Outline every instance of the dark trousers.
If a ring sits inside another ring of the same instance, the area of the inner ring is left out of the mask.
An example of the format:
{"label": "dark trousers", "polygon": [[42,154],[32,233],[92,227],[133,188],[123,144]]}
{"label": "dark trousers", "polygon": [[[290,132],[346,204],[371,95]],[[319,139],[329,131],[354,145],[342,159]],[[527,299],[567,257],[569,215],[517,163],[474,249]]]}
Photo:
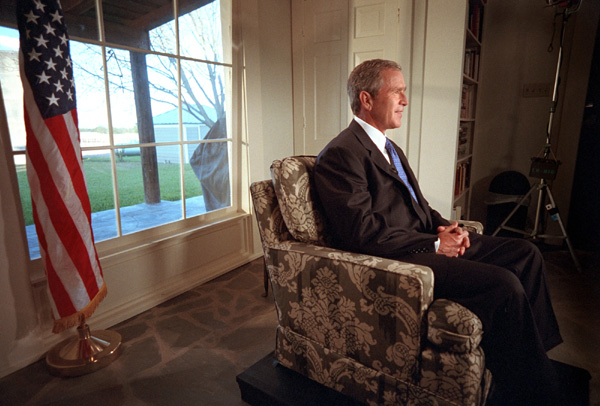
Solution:
{"label": "dark trousers", "polygon": [[547,351],[562,342],[545,279],[545,267],[543,258],[536,246],[525,240],[470,234],[471,246],[461,258],[451,258],[435,254],[416,254],[398,259],[430,267],[434,273],[434,298],[446,298],[461,304],[475,313],[483,323],[484,337],[481,344],[486,356],[486,367],[491,371],[496,383],[510,392],[510,404],[550,404],[548,399],[558,396],[558,383],[555,371],[546,355]]}

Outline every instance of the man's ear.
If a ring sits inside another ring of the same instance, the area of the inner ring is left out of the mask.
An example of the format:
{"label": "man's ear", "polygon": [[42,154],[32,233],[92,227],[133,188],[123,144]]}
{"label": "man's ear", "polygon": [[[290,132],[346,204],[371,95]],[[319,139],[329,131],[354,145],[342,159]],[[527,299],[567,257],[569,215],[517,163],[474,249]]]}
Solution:
{"label": "man's ear", "polygon": [[361,91],[359,95],[359,100],[360,98],[362,108],[367,111],[371,111],[373,104],[371,95],[367,92],[365,91]]}

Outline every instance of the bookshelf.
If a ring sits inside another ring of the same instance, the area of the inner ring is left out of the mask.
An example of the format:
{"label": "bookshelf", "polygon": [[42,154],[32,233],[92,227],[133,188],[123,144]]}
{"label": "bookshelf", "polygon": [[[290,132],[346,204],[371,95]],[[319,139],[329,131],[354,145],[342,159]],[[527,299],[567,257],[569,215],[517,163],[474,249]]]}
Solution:
{"label": "bookshelf", "polygon": [[457,135],[456,169],[453,206],[453,218],[458,219],[469,219],[471,191],[470,183],[473,152],[473,144],[475,137],[476,109],[477,93],[478,92],[482,26],[485,0],[469,0],[467,16],[463,66],[463,76],[460,106],[460,117]]}

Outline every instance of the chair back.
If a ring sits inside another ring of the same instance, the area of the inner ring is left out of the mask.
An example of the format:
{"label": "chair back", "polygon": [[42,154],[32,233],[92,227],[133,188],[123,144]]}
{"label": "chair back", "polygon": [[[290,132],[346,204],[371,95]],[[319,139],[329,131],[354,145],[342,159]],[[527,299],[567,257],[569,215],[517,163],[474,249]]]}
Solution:
{"label": "chair back", "polygon": [[292,238],[284,222],[274,189],[272,180],[263,180],[251,184],[250,189],[252,198],[260,236],[265,254],[267,252],[266,248],[276,246]]}
{"label": "chair back", "polygon": [[274,190],[280,207],[281,214],[289,232],[297,241],[322,246],[329,246],[331,240],[327,230],[326,221],[318,195],[314,186],[313,172],[316,156],[293,156],[274,161],[271,167],[271,172]]}

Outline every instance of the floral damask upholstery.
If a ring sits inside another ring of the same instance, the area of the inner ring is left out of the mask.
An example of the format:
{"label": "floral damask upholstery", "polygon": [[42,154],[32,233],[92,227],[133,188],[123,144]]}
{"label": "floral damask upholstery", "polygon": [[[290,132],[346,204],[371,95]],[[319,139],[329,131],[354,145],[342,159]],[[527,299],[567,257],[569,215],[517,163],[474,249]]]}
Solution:
{"label": "floral damask upholstery", "polygon": [[280,364],[368,405],[484,405],[492,375],[485,368],[484,355],[479,345],[483,334],[480,320],[465,307],[447,300],[433,300],[433,272],[427,267],[366,255],[341,251],[328,246],[327,224],[311,181],[315,157],[301,156],[275,161],[271,167],[273,179],[251,184],[251,192],[278,317],[276,355]]}

